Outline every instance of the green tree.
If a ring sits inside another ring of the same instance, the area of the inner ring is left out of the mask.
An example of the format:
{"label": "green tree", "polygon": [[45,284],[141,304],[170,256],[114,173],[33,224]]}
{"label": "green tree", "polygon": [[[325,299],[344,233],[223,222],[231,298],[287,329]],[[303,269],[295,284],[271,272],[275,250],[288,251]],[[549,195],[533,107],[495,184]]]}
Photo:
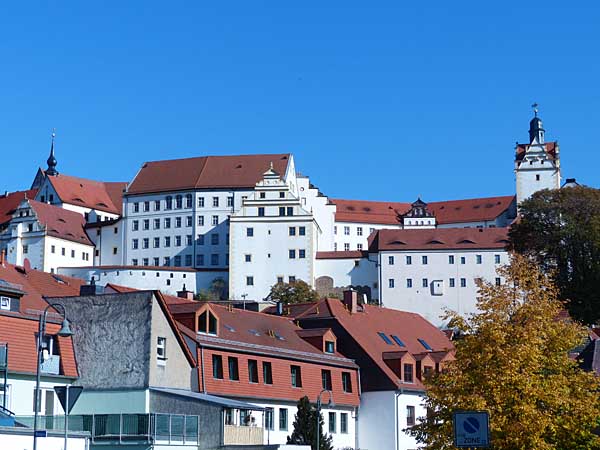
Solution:
{"label": "green tree", "polygon": [[510,241],[509,248],[519,253],[533,258],[545,272],[551,274],[560,292],[560,298],[565,299],[568,310],[572,317],[586,324],[596,324],[600,319],[600,190],[586,187],[575,187],[556,190],[541,190],[520,204],[520,220],[512,226],[509,235]]}
{"label": "green tree", "polygon": [[211,285],[209,289],[201,289],[196,296],[196,299],[202,301],[212,301],[225,300],[227,297],[227,285],[225,281],[222,277],[218,277],[212,280]]}
{"label": "green tree", "polygon": [[[302,445],[311,445],[311,450],[316,450],[316,442],[317,432],[316,427],[317,412],[315,407],[311,405],[307,396],[300,398],[297,404],[297,411],[293,425],[293,430],[292,435],[287,437],[287,444]],[[319,450],[332,450],[332,436],[324,434],[324,420],[322,414],[319,413],[320,429]]]}
{"label": "green tree", "polygon": [[298,280],[292,283],[278,283],[272,286],[270,293],[271,299],[281,301],[285,304],[312,302],[316,302],[320,299],[318,293],[305,282],[301,280]]}
{"label": "green tree", "polygon": [[434,450],[451,449],[453,438],[452,413],[458,410],[487,410],[490,415],[491,441],[495,450],[598,449],[599,439],[593,432],[600,416],[599,381],[593,374],[582,371],[567,353],[585,338],[585,329],[573,321],[558,318],[563,305],[558,299],[558,290],[549,278],[525,257],[515,256],[510,265],[499,270],[507,282],[500,286],[484,283],[479,284],[478,312],[466,317],[450,314],[451,324],[460,330],[462,338],[456,341],[456,358],[444,372],[430,377],[425,381],[428,389],[425,404],[429,414],[407,431],[428,449]]}

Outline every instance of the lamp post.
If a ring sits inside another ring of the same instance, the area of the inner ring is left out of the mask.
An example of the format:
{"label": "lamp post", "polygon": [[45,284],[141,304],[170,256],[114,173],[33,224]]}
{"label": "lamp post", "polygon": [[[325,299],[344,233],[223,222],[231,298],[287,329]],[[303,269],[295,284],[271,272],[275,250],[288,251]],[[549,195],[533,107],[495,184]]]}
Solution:
{"label": "lamp post", "polygon": [[[46,322],[48,309],[52,307],[60,307],[62,310],[62,315],[63,319],[61,327],[56,336],[65,337],[73,336],[66,315],[66,311],[64,305],[57,303],[53,304],[48,304],[39,318],[39,324],[37,342],[37,358],[36,381],[36,387],[34,395],[34,433],[33,450],[37,450],[37,433],[38,411],[40,405],[41,407],[41,400],[39,395],[40,391],[40,374],[43,355],[43,340],[46,330]],[[66,450],[66,437],[65,439],[65,450]]]}
{"label": "lamp post", "polygon": [[321,413],[320,415],[321,405],[321,400],[322,394],[327,393],[329,394],[329,401],[327,404],[332,407],[335,406],[333,399],[333,395],[331,391],[327,389],[323,389],[319,394],[317,398],[316,419],[317,423],[316,442],[316,450],[320,450],[320,438],[321,426],[320,421]]}

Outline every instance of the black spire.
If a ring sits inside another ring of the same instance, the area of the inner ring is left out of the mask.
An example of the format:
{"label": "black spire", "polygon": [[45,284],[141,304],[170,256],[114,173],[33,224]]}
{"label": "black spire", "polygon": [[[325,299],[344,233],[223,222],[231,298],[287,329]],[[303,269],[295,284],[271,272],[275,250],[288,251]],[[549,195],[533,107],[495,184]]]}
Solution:
{"label": "black spire", "polygon": [[530,121],[529,136],[530,140],[530,144],[533,144],[535,140],[537,144],[544,144],[544,136],[545,130],[543,129],[543,125],[542,121],[538,116],[538,103],[533,103],[532,107],[534,111],[534,118]]}
{"label": "black spire", "polygon": [[54,146],[55,134],[54,129],[51,136],[51,145],[50,154],[47,160],[47,163],[48,167],[46,171],[46,174],[52,176],[58,175],[58,173],[56,169],[57,163],[57,161],[54,155]]}

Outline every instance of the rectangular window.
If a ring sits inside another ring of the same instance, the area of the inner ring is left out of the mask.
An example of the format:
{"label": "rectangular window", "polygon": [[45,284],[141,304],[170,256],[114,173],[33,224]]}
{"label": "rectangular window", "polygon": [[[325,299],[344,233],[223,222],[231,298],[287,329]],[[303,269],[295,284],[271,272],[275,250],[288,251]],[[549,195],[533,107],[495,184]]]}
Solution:
{"label": "rectangular window", "polygon": [[133,203],[133,211],[134,213],[138,213],[139,211],[139,204],[140,203],[137,202]]}
{"label": "rectangular window", "polygon": [[193,223],[193,216],[186,216],[186,226],[188,227],[192,227]]}
{"label": "rectangular window", "polygon": [[199,266],[203,266],[205,265],[204,256],[203,254],[197,254],[196,257],[196,265]]}
{"label": "rectangular window", "polygon": [[289,236],[295,236],[296,234],[296,227],[290,227],[289,226],[288,231]]}
{"label": "rectangular window", "polygon": [[204,245],[205,243],[205,235],[201,234],[200,234],[198,235],[197,236],[197,245]]}
{"label": "rectangular window", "polygon": [[187,254],[186,256],[185,254],[185,266],[189,267],[192,266],[192,256],[191,254]]}
{"label": "rectangular window", "polygon": [[132,259],[132,265],[134,266],[138,266],[138,259],[134,259],[136,258]]}
{"label": "rectangular window", "polygon": [[139,244],[138,243],[138,239],[133,239],[132,242],[132,249],[138,249]]}
{"label": "rectangular window", "polygon": [[165,236],[164,239],[164,247],[168,248],[169,247],[171,246],[171,240],[170,236]]}
{"label": "rectangular window", "polygon": [[476,255],[476,264],[482,264],[482,255]]}
{"label": "rectangular window", "polygon": [[413,365],[411,364],[403,364],[403,381],[405,382],[412,383],[413,381]]}
{"label": "rectangular window", "polygon": [[149,266],[149,258],[143,258],[142,262],[143,266]]}
{"label": "rectangular window", "polygon": [[298,255],[299,259],[304,259],[306,257],[306,253],[304,249],[299,249],[298,251]]}
{"label": "rectangular window", "polygon": [[169,265],[170,267],[170,258],[171,257],[167,256],[163,258],[163,265],[168,267]]}
{"label": "rectangular window", "polygon": [[254,285],[254,281],[253,276],[247,276],[246,279],[246,285],[248,286],[252,286]]}
{"label": "rectangular window", "polygon": [[427,265],[428,263],[428,257],[424,255],[422,257],[422,263],[423,265]]}
{"label": "rectangular window", "polygon": [[251,262],[252,260],[252,255],[250,254],[246,254],[245,257],[245,262]]}
{"label": "rectangular window", "polygon": [[406,255],[406,265],[411,265],[412,263],[412,256],[408,255],[407,257]]}
{"label": "rectangular window", "polygon": [[233,207],[234,201],[234,197],[232,196],[228,196],[227,199],[227,207]]}
{"label": "rectangular window", "polygon": [[382,332],[379,332],[377,333],[384,342],[389,345],[393,345],[392,341],[389,338],[386,334]]}
{"label": "rectangular window", "polygon": [[223,367],[222,356],[220,355],[214,355],[213,353],[212,357],[213,373],[213,378],[218,379],[223,379]]}
{"label": "rectangular window", "polygon": [[176,195],[175,199],[176,201],[176,209],[181,209],[183,206],[183,197],[180,195]]}
{"label": "rectangular window", "polygon": [[287,212],[288,217],[289,216],[293,216],[293,207],[288,207],[286,208]]}
{"label": "rectangular window", "polygon": [[150,202],[148,201],[144,201],[143,204],[143,210],[144,212],[148,212],[150,209]]}
{"label": "rectangular window", "polygon": [[348,226],[344,226],[344,235],[350,235],[350,227]]}
{"label": "rectangular window", "polygon": [[455,264],[455,259],[454,255],[449,255],[448,258],[448,263],[452,265],[453,264]]}
{"label": "rectangular window", "polygon": [[144,219],[143,222],[143,229],[145,230],[149,230],[150,226],[150,220],[148,219]]}
{"label": "rectangular window", "polygon": [[155,218],[153,222],[154,224],[154,229],[160,229],[160,219],[158,218],[156,220]]}
{"label": "rectangular window", "polygon": [[363,245],[362,243],[358,243],[357,246],[357,250],[363,250]]}
{"label": "rectangular window", "polygon": [[182,220],[181,217],[176,217],[175,220],[175,228],[181,228],[182,224]]}
{"label": "rectangular window", "polygon": [[500,277],[496,277],[495,280],[495,282],[496,286],[500,286],[501,284],[501,279]]}
{"label": "rectangular window", "polygon": [[340,413],[340,432],[343,434],[347,434],[348,432],[348,413]]}
{"label": "rectangular window", "polygon": [[218,225],[219,221],[219,216],[217,215],[213,215],[211,219],[211,224],[214,226]]}
{"label": "rectangular window", "polygon": [[291,284],[296,282],[296,277],[294,276],[288,276],[288,283]]}
{"label": "rectangular window", "polygon": [[461,265],[464,265],[466,263],[466,259],[463,255],[461,258],[460,256],[460,261]]}
{"label": "rectangular window", "polygon": [[326,341],[325,344],[325,352],[328,353],[332,354],[335,353],[335,342],[333,341]]}
{"label": "rectangular window", "polygon": [[388,265],[394,265],[394,256],[388,256]]}
{"label": "rectangular window", "polygon": [[350,244],[348,243],[344,243],[344,251],[349,251],[350,249]]}
{"label": "rectangular window", "polygon": [[280,408],[279,411],[279,430],[282,431],[287,431],[288,429],[288,410],[285,408]]}
{"label": "rectangular window", "polygon": [[133,220],[132,223],[132,231],[138,231],[139,229],[139,221],[137,220]]}
{"label": "rectangular window", "polygon": [[174,258],[174,266],[179,267],[181,267],[181,257],[180,255],[176,255]]}
{"label": "rectangular window", "polygon": [[179,235],[175,236],[175,245],[176,247],[180,247],[181,245],[181,237],[182,236]]}
{"label": "rectangular window", "polygon": [[170,229],[171,227],[171,218],[165,218],[164,221],[164,228],[166,229]]}
{"label": "rectangular window", "polygon": [[219,234],[214,233],[212,234],[211,235],[211,245],[218,245],[219,243]]}
{"label": "rectangular window", "polygon": [[236,357],[228,357],[228,365],[229,379],[235,381],[239,381],[239,377],[238,358]]}
{"label": "rectangular window", "polygon": [[329,370],[323,369],[321,370],[322,380],[322,389],[331,390],[332,388],[332,384],[331,371]]}
{"label": "rectangular window", "polygon": [[342,383],[343,391],[347,393],[351,393],[352,391],[351,373],[349,372],[342,372]]}
{"label": "rectangular window", "polygon": [[198,221],[197,219],[198,226],[204,226],[204,216],[198,216]]}
{"label": "rectangular window", "polygon": [[495,264],[500,264],[500,256],[501,255],[497,254],[495,256],[494,254]]}
{"label": "rectangular window", "polygon": [[301,236],[305,236],[306,232],[306,228],[303,226],[302,226],[298,228],[298,234]]}
{"label": "rectangular window", "polygon": [[159,248],[160,246],[160,239],[159,237],[155,237],[154,239],[153,237],[153,248]]}
{"label": "rectangular window", "polygon": [[192,194],[186,194],[185,199],[186,197],[186,208],[192,208],[193,197]]}
{"label": "rectangular window", "polygon": [[467,283],[466,282],[466,278],[461,278],[460,281],[460,286],[462,287],[466,287]]}
{"label": "rectangular window", "polygon": [[428,285],[428,280],[427,278],[423,278],[422,281],[422,287],[427,288],[429,284]]}
{"label": "rectangular window", "polygon": [[198,200],[198,206],[199,208],[203,208],[205,204],[204,201],[204,197],[199,197]]}
{"label": "rectangular window", "polygon": [[363,228],[361,227],[357,227],[357,234],[358,236],[362,236],[363,234]]}
{"label": "rectangular window", "polygon": [[154,203],[154,211],[160,211],[160,207],[161,205],[160,200],[155,200]]}
{"label": "rectangular window", "polygon": [[173,201],[172,196],[167,196],[165,200],[165,209],[167,210],[171,210],[173,205]]}
{"label": "rectangular window", "polygon": [[413,284],[412,280],[411,278],[407,278],[406,283],[406,287],[408,288],[412,288]]}
{"label": "rectangular window", "polygon": [[334,226],[334,235],[337,235],[337,226]]}
{"label": "rectangular window", "polygon": [[263,380],[264,384],[273,385],[272,368],[271,362],[263,362]]}
{"label": "rectangular window", "polygon": [[254,236],[253,229],[254,228],[248,227],[250,228],[246,228],[246,233],[247,237],[252,237]]}
{"label": "rectangular window", "polygon": [[149,248],[149,238],[143,238],[142,244],[142,248],[146,249]]}
{"label": "rectangular window", "polygon": [[302,387],[302,383],[301,368],[300,366],[293,365],[292,364],[290,368],[291,374],[291,385],[294,387]]}
{"label": "rectangular window", "polygon": [[162,361],[164,362],[167,359],[166,354],[166,338],[164,337],[157,337],[157,359],[159,362]]}
{"label": "rectangular window", "polygon": [[279,216],[285,216],[285,207],[279,207]]}
{"label": "rectangular window", "polygon": [[451,287],[451,288],[455,287],[455,278],[450,278],[449,281],[449,287]]}
{"label": "rectangular window", "polygon": [[266,408],[265,411],[265,429],[268,430],[274,430],[274,409],[272,408]]}
{"label": "rectangular window", "polygon": [[328,415],[329,429],[329,433],[332,434],[336,433],[336,412],[329,412]]}
{"label": "rectangular window", "polygon": [[56,249],[55,250],[55,245],[51,245],[51,253],[54,254]]}
{"label": "rectangular window", "polygon": [[260,217],[264,217],[265,215],[265,208],[263,207],[258,207],[258,216]]}
{"label": "rectangular window", "polygon": [[219,197],[213,197],[213,207],[218,207],[219,205]]}
{"label": "rectangular window", "polygon": [[414,426],[415,424],[416,417],[415,416],[415,407],[410,405],[406,407],[406,417],[407,421],[406,422],[407,426]]}
{"label": "rectangular window", "polygon": [[253,383],[257,383],[259,382],[258,369],[258,364],[256,360],[254,360],[250,359],[249,361],[248,359],[248,366],[249,382]]}
{"label": "rectangular window", "polygon": [[394,288],[395,286],[395,280],[392,278],[391,277],[388,281],[388,287],[390,288]]}
{"label": "rectangular window", "polygon": [[219,255],[217,254],[211,254],[211,264],[212,266],[216,266],[219,265]]}
{"label": "rectangular window", "polygon": [[296,257],[296,253],[295,249],[289,249],[288,253],[289,255],[289,259],[295,259]]}

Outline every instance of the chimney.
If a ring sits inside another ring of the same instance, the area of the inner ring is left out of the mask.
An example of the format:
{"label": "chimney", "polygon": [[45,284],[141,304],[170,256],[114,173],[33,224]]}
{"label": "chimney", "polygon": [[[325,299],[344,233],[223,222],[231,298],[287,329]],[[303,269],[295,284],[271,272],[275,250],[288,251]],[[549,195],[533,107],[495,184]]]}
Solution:
{"label": "chimney", "polygon": [[0,253],[0,266],[4,267],[5,265],[6,251],[4,248]]}
{"label": "chimney", "polygon": [[358,292],[351,289],[343,291],[343,302],[346,307],[351,314],[357,313],[358,309]]}
{"label": "chimney", "polygon": [[281,316],[283,315],[283,302],[279,301],[277,301],[276,304],[276,315]]}
{"label": "chimney", "polygon": [[186,285],[184,283],[181,291],[177,291],[177,297],[182,298],[184,298],[190,300],[194,300],[194,293],[186,289]]}
{"label": "chimney", "polygon": [[104,294],[104,287],[96,284],[94,276],[92,276],[89,284],[83,285],[80,286],[80,296],[92,296]]}

